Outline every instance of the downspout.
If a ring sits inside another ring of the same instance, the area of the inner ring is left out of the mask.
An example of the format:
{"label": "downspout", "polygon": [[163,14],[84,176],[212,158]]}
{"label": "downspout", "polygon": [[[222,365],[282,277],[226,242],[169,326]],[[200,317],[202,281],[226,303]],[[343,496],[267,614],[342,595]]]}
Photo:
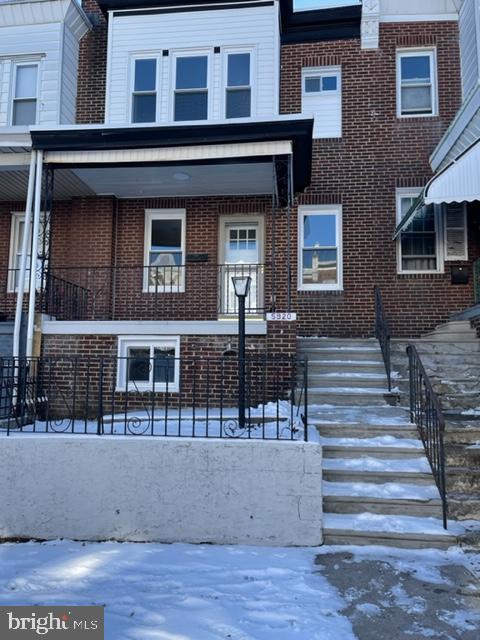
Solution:
{"label": "downspout", "polygon": [[26,205],[24,227],[24,233],[22,243],[21,259],[16,302],[16,308],[13,339],[13,357],[14,361],[20,357],[20,338],[24,296],[25,290],[26,268],[28,251],[30,240],[30,234],[32,207],[36,170],[36,158],[37,152],[33,149],[31,154]]}
{"label": "downspout", "polygon": [[37,151],[36,166],[36,179],[35,188],[34,211],[32,236],[30,283],[29,298],[27,334],[26,357],[31,359],[33,352],[33,343],[35,312],[36,284],[36,272],[38,253],[38,244],[40,223],[41,207],[42,177],[43,159],[43,150]]}

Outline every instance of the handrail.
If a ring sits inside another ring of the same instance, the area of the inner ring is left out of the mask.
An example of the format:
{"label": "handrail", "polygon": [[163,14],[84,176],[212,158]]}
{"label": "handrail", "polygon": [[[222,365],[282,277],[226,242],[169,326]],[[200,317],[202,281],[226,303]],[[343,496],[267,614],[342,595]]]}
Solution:
{"label": "handrail", "polygon": [[447,529],[448,508],[446,494],[445,453],[444,443],[445,421],[440,401],[434,390],[415,346],[411,344],[406,348],[409,360],[410,407],[411,420],[417,425],[441,498],[443,515],[443,527]]}
{"label": "handrail", "polygon": [[390,343],[391,337],[388,322],[386,316],[380,289],[377,285],[374,289],[375,295],[375,336],[379,342],[381,349],[385,366],[389,393],[392,389],[391,374],[391,350]]}

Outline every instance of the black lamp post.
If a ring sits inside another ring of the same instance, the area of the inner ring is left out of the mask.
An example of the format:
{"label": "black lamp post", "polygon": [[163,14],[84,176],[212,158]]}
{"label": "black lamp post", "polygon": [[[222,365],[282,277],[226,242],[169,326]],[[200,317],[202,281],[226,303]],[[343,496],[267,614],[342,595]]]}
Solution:
{"label": "black lamp post", "polygon": [[234,276],[232,280],[235,292],[238,299],[238,315],[239,319],[238,340],[238,374],[239,378],[238,395],[239,425],[241,429],[245,429],[245,301],[250,289],[251,280],[251,276]]}

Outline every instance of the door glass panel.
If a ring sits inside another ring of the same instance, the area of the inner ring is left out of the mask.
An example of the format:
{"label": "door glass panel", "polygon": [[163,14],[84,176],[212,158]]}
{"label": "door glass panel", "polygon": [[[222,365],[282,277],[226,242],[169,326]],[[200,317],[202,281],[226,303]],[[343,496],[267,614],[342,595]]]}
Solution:
{"label": "door glass panel", "polygon": [[261,272],[261,266],[259,266],[260,252],[258,233],[258,225],[228,225],[225,230],[225,242],[224,246],[225,264],[222,268],[223,272],[222,310],[223,314],[238,314],[238,300],[235,294],[232,278],[240,276],[249,276],[251,280],[249,294],[246,300],[246,313],[257,313],[260,306]]}

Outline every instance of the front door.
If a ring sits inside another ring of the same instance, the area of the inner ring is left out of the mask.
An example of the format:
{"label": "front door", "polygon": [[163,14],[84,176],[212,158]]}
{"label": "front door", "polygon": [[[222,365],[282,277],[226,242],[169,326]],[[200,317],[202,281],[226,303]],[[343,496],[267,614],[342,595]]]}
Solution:
{"label": "front door", "polygon": [[225,222],[223,229],[223,264],[221,268],[221,280],[222,284],[221,301],[221,313],[225,315],[236,314],[238,310],[238,304],[231,277],[242,276],[250,276],[251,280],[249,295],[246,300],[246,313],[257,314],[261,312],[262,278],[263,265],[261,265],[261,231],[260,222],[252,222]]}

